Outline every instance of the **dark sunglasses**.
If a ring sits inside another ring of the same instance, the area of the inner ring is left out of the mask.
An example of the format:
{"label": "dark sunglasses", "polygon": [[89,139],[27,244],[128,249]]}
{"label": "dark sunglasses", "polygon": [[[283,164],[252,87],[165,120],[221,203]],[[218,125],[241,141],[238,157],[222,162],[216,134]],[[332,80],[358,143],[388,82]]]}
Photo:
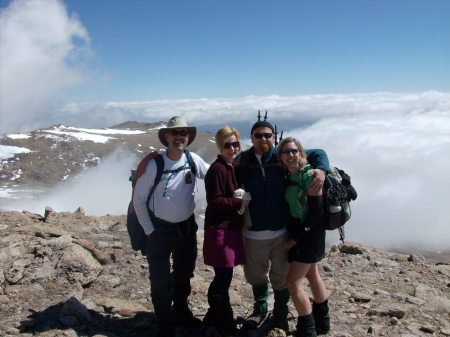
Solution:
{"label": "dark sunglasses", "polygon": [[232,148],[230,147],[236,148],[240,147],[240,145],[239,141],[235,141],[237,142],[233,142],[229,143],[229,142],[224,143],[223,148],[225,149]]}
{"label": "dark sunglasses", "polygon": [[289,149],[281,151],[283,154],[290,154],[295,155],[299,153],[299,150],[297,149]]}
{"label": "dark sunglasses", "polygon": [[176,136],[180,136],[184,137],[188,135],[188,131],[184,129],[180,130],[170,130],[170,134],[175,137]]}
{"label": "dark sunglasses", "polygon": [[264,137],[266,139],[270,139],[272,137],[273,133],[254,133],[253,137],[254,136],[257,139],[262,139]]}

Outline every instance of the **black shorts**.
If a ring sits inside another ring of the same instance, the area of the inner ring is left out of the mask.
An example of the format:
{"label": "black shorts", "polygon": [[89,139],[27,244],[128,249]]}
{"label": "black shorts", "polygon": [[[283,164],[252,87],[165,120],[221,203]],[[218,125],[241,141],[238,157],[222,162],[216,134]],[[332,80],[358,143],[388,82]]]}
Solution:
{"label": "black shorts", "polygon": [[325,256],[325,238],[326,234],[325,230],[321,225],[311,230],[307,235],[306,235],[293,247],[289,250],[288,255],[288,261],[290,262],[295,261],[305,263],[316,263],[322,260]]}

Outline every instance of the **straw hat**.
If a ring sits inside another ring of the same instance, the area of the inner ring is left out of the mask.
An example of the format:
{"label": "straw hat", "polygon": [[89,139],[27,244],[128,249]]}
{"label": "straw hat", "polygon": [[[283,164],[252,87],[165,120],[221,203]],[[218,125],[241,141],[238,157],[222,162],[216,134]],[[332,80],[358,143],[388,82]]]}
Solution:
{"label": "straw hat", "polygon": [[189,138],[187,146],[191,144],[194,140],[196,136],[197,131],[196,127],[188,126],[184,118],[180,116],[175,116],[170,118],[168,122],[166,127],[158,130],[158,137],[160,141],[163,145],[167,147],[168,145],[164,135],[172,129],[187,129]]}

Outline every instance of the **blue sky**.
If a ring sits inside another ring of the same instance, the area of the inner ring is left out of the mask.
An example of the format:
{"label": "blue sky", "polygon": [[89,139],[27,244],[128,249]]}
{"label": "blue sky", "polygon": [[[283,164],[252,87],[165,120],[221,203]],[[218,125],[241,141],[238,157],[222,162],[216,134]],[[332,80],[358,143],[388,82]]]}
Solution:
{"label": "blue sky", "polygon": [[408,0],[404,1],[262,1],[105,1],[70,0],[66,3],[69,13],[76,13],[89,34],[94,55],[90,65],[111,79],[109,83],[94,84],[103,91],[92,91],[90,86],[80,91],[79,98],[129,100],[172,98],[231,97],[277,94],[287,95],[384,91],[450,90],[450,1],[427,1]]}
{"label": "blue sky", "polygon": [[[221,1],[67,0],[63,2],[69,15],[77,15],[80,23],[87,31],[89,53],[77,66],[82,67],[85,76],[83,84],[72,87],[65,94],[68,100],[121,101],[184,98],[239,97],[250,95],[292,95],[386,91],[403,92],[431,90],[450,91],[450,0],[419,0],[376,1],[358,0],[326,1]],[[1,8],[7,7],[11,1],[0,0]]]}

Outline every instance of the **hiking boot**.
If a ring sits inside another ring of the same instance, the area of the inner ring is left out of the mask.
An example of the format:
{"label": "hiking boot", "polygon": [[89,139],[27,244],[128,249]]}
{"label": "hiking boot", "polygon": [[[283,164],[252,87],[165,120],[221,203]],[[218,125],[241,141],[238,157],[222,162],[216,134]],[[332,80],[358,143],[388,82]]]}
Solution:
{"label": "hiking boot", "polygon": [[224,319],[219,321],[219,322],[215,325],[217,329],[222,335],[233,336],[237,334],[237,330],[236,325],[233,318],[229,319],[225,319],[225,316]]}
{"label": "hiking boot", "polygon": [[159,324],[158,329],[156,335],[156,337],[174,337],[176,336],[175,327],[174,325]]}
{"label": "hiking boot", "polygon": [[312,313],[314,317],[315,321],[315,324],[317,335],[321,335],[326,334],[330,331],[330,320],[329,313],[328,300],[324,301],[325,302],[319,303],[313,302],[313,306]]}
{"label": "hiking boot", "polygon": [[252,290],[254,297],[255,302],[254,303],[253,313],[247,318],[242,327],[243,330],[253,330],[258,328],[267,317],[268,301],[268,284],[264,284],[259,286],[253,286]]}
{"label": "hiking boot", "polygon": [[185,308],[184,310],[174,312],[175,319],[176,325],[179,325],[189,329],[200,329],[202,325],[202,321],[198,318],[194,316],[192,312],[189,308]]}
{"label": "hiking boot", "polygon": [[308,314],[310,315],[300,316],[298,317],[297,326],[297,330],[295,333],[295,337],[317,337],[314,318],[312,314]]}
{"label": "hiking boot", "polygon": [[269,298],[268,284],[262,284],[264,285],[257,286],[253,286],[252,289],[254,300],[253,314],[257,316],[264,315],[268,312],[268,296]]}
{"label": "hiking boot", "polygon": [[220,334],[217,329],[213,326],[208,326],[203,329],[203,336],[206,337],[220,337]]}
{"label": "hiking boot", "polygon": [[254,312],[248,317],[246,319],[242,327],[243,330],[254,330],[258,328],[264,321],[267,317],[267,313],[259,314]]}
{"label": "hiking boot", "polygon": [[282,330],[286,332],[286,335],[289,331],[289,325],[287,317],[274,316],[274,327]]}
{"label": "hiking boot", "polygon": [[287,317],[289,312],[288,304],[290,297],[287,287],[283,289],[274,291],[274,307],[273,311],[274,319],[274,324],[275,328],[281,329],[287,333],[289,330],[289,326]]}
{"label": "hiking boot", "polygon": [[210,312],[210,308],[206,313],[204,317],[202,323],[204,325],[202,326],[206,328],[214,326],[214,322],[211,311]]}
{"label": "hiking boot", "polygon": [[176,336],[175,331],[169,331],[165,330],[167,331],[159,331],[157,332],[156,337],[174,337]]}
{"label": "hiking boot", "polygon": [[238,331],[235,325],[230,325],[232,326],[223,327],[218,329],[219,333],[223,336],[221,337],[230,336],[236,336],[238,333]]}

